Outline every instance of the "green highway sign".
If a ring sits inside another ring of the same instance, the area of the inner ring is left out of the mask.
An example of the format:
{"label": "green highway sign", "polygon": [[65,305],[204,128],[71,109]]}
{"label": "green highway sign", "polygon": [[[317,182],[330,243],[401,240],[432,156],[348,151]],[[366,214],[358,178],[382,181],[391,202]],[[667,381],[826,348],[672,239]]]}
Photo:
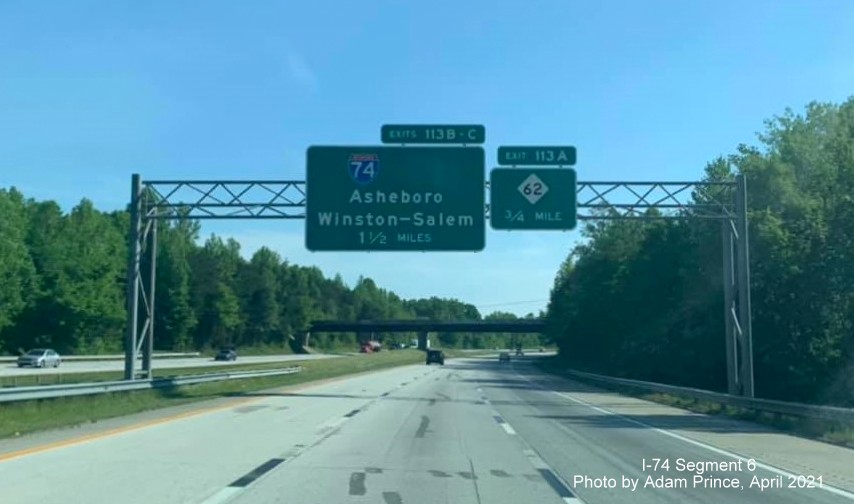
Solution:
{"label": "green highway sign", "polygon": [[490,173],[490,224],[493,229],[502,230],[570,230],[576,227],[576,174],[574,169],[548,168],[495,168]]}
{"label": "green highway sign", "polygon": [[313,146],[307,149],[306,200],[306,248],[312,251],[481,251],[485,246],[485,157],[482,147]]}
{"label": "green highway sign", "polygon": [[481,144],[485,142],[485,127],[481,125],[382,125],[381,130],[381,143],[402,144]]}
{"label": "green highway sign", "polygon": [[502,146],[498,148],[498,165],[539,166],[571,166],[576,164],[576,148],[571,146],[546,146],[542,147],[528,146]]}

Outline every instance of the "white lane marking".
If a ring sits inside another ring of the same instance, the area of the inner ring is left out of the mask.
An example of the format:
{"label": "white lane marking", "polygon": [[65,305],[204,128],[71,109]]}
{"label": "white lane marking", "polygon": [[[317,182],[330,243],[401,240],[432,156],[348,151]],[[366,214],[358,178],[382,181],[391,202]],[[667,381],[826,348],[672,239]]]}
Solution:
{"label": "white lane marking", "polygon": [[335,419],[329,420],[318,426],[316,430],[331,429],[336,428],[345,422],[349,418],[345,417],[340,417]]}
{"label": "white lane marking", "polygon": [[[581,405],[588,407],[604,414],[615,416],[628,422],[654,431],[672,438],[677,439],[692,445],[706,449],[715,453],[736,459],[745,462],[751,459],[755,461],[756,466],[780,475],[797,478],[798,475],[776,467],[763,463],[752,457],[748,457],[701,442],[686,437],[666,430],[661,429],[637,420],[629,418],[615,412],[601,408],[582,400],[561,392],[551,390],[518,373],[517,375],[541,389],[552,393]],[[854,500],[854,493],[825,484],[818,488],[850,500]]]}
{"label": "white lane marking", "polygon": [[493,417],[506,432],[507,434],[512,435],[517,435],[516,431],[507,422],[497,411],[493,410]]}
{"label": "white lane marking", "polygon": [[244,490],[244,488],[238,487],[225,487],[210,497],[201,502],[200,504],[221,504],[226,502],[232,498],[237,494]]}
{"label": "white lane marking", "polygon": [[529,460],[535,469],[544,469],[549,470],[550,468],[539,456],[534,450],[530,449],[524,449],[523,452]]}
{"label": "white lane marking", "polygon": [[[552,475],[558,484],[563,485],[565,493],[569,493],[573,497],[562,497],[563,501],[569,504],[585,504],[579,497],[575,497],[572,488],[563,478],[547,464],[542,459],[535,450],[526,447],[523,452],[533,467],[539,471],[548,471]],[[523,438],[519,438],[524,442],[525,442]]]}

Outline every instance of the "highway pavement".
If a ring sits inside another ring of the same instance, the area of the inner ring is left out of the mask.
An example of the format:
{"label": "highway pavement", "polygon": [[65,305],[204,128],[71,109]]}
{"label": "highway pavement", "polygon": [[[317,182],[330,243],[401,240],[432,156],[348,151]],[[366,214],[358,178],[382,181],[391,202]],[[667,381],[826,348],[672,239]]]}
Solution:
{"label": "highway pavement", "polygon": [[[234,362],[216,361],[210,357],[175,358],[165,359],[155,359],[152,364],[155,369],[167,369],[201,367],[242,364],[287,362],[297,360],[321,359],[335,357],[335,355],[323,354],[303,354],[297,355],[241,356]],[[93,372],[112,371],[124,371],[124,360],[110,360],[108,361],[64,361],[59,368],[34,368],[30,367],[18,368],[15,363],[0,363],[0,376],[16,376],[48,374]],[[137,369],[142,364],[138,362]]]}
{"label": "highway pavement", "polygon": [[[449,359],[445,366],[409,366],[317,384],[264,392],[101,422],[96,424],[0,441],[0,500],[3,504],[64,501],[94,503],[364,503],[403,504],[426,503],[734,503],[849,503],[854,501],[854,450],[797,438],[742,422],[699,415],[618,395],[539,373],[531,363],[536,355],[500,365],[495,358]],[[753,477],[765,484],[783,487],[750,488]],[[814,488],[788,488],[791,474],[795,485]]]}

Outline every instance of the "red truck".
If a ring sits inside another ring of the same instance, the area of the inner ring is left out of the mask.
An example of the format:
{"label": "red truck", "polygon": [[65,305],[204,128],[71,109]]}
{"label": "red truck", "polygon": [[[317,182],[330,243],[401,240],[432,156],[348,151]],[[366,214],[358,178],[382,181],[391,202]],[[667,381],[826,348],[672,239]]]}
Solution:
{"label": "red truck", "polygon": [[381,351],[381,344],[376,341],[368,341],[362,343],[360,349],[360,353],[373,353]]}

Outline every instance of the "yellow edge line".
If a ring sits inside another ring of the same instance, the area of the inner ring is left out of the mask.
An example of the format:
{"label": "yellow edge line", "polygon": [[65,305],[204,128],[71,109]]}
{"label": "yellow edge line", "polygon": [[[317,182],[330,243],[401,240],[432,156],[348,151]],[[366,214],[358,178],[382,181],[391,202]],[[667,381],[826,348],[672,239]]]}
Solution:
{"label": "yellow edge line", "polygon": [[[260,401],[267,397],[252,397],[254,398],[233,399],[226,404],[204,408],[196,409],[166,417],[158,418],[108,430],[103,432],[94,433],[74,438],[62,440],[16,451],[0,454],[0,463],[26,456],[84,443],[101,439],[158,425],[234,407],[238,405]],[[356,376],[365,372],[336,377],[276,388],[272,390],[300,390]],[[384,371],[390,368],[376,370]]]}
{"label": "yellow edge line", "polygon": [[227,404],[210,407],[177,414],[171,416],[154,419],[95,433],[45,444],[0,455],[0,463],[25,456],[43,452],[80,444],[150,427],[157,425],[233,407],[246,402],[258,401],[264,398],[252,398],[250,399],[236,400]]}

